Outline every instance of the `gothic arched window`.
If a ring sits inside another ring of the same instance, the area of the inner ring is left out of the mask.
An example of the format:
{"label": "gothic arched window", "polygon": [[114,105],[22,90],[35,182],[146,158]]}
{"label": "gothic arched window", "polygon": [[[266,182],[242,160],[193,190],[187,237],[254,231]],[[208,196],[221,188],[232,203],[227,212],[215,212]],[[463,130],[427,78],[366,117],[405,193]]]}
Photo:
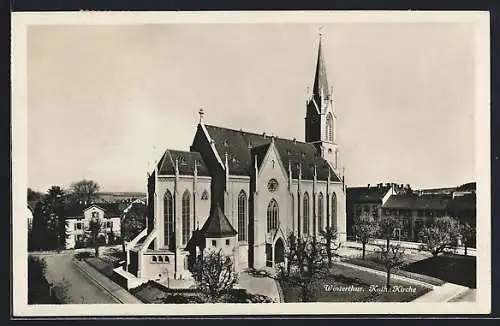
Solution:
{"label": "gothic arched window", "polygon": [[331,113],[328,113],[326,120],[326,125],[327,137],[328,141],[333,141],[334,137],[334,125],[333,117]]}
{"label": "gothic arched window", "polygon": [[309,197],[307,191],[304,195],[303,200],[303,231],[304,235],[310,234],[309,233]]}
{"label": "gothic arched window", "polygon": [[335,193],[332,194],[331,207],[331,223],[330,225],[336,230],[337,228],[337,224],[336,226],[337,220],[337,197]]}
{"label": "gothic arched window", "polygon": [[190,232],[190,194],[188,190],[186,190],[183,195],[182,200],[182,244],[186,244],[189,238]]}
{"label": "gothic arched window", "polygon": [[275,199],[272,199],[269,204],[267,210],[267,232],[271,232],[270,231],[278,228],[279,214],[279,210],[278,205]]}
{"label": "gothic arched window", "polygon": [[318,196],[318,215],[317,213],[318,221],[318,230],[321,231],[322,231],[324,227],[323,223],[324,215],[323,217],[324,203],[324,198],[322,193],[320,192]]}
{"label": "gothic arched window", "polygon": [[246,210],[247,204],[246,206],[247,197],[244,191],[242,190],[239,195],[238,198],[238,241],[246,241],[247,239],[247,217]]}
{"label": "gothic arched window", "polygon": [[164,197],[164,245],[168,248],[174,241],[173,237],[174,233],[174,216],[173,201],[171,193],[167,189],[167,191]]}

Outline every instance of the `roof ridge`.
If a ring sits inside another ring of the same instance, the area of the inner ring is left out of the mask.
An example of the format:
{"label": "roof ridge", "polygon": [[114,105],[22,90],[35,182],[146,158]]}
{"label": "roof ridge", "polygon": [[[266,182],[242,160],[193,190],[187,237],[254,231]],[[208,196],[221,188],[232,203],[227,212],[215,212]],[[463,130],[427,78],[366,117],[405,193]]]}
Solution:
{"label": "roof ridge", "polygon": [[[215,125],[205,124],[206,127],[211,127],[228,130],[229,131],[238,132],[256,136],[262,136],[262,133],[253,132],[249,131],[241,130],[237,130],[232,128],[217,126]],[[296,139],[292,139],[275,136],[267,135],[270,137],[274,137],[275,139],[289,141],[295,142],[297,143],[310,145],[315,146],[310,143],[301,141],[300,141]]]}

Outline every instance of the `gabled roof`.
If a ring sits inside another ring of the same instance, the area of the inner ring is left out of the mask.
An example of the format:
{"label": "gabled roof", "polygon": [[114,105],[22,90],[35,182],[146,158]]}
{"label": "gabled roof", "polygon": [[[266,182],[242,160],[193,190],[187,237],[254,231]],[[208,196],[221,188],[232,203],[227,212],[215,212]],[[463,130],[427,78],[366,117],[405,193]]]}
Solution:
{"label": "gabled roof", "polygon": [[210,176],[208,169],[200,153],[198,152],[194,152],[182,151],[167,149],[158,163],[158,168],[159,174],[175,174],[175,160],[179,161],[178,162],[179,175],[194,175],[194,170],[195,164],[196,162],[197,174],[201,176]]}
{"label": "gabled roof", "polygon": [[210,214],[208,218],[199,233],[206,238],[216,238],[231,237],[236,235],[237,231],[233,227],[225,215],[218,203],[217,206],[211,210]]}
{"label": "gabled roof", "polygon": [[391,195],[387,201],[381,206],[384,208],[403,209],[414,210],[418,209],[425,210],[446,210],[451,199],[451,196],[445,195],[423,195],[419,196],[415,195]]}
{"label": "gabled roof", "polygon": [[391,186],[373,186],[371,187],[347,187],[346,192],[346,200],[354,202],[380,202],[387,193],[391,188]]}
{"label": "gabled roof", "polygon": [[[256,152],[262,161],[268,146],[271,142],[271,136],[267,136],[263,134],[259,134],[209,125],[204,125],[210,137],[214,142],[215,147],[220,157],[224,160],[225,154],[228,153],[228,159],[229,173],[232,175],[251,175],[251,170],[254,164],[254,159],[252,156],[252,149],[257,147]],[[313,144],[292,140],[274,137],[274,142],[285,168],[288,174],[288,164],[291,163],[292,177],[296,179],[299,174],[299,166],[302,166],[302,178],[312,180],[314,173],[314,166],[316,166],[318,180],[327,180],[330,170],[331,180],[335,182],[340,181],[326,160],[319,156],[315,147]]]}
{"label": "gabled roof", "polygon": [[71,218],[72,217],[83,217],[84,211],[94,206],[103,210],[106,217],[119,217],[123,212],[120,207],[120,203],[102,203],[82,204],[76,203],[78,204],[69,204],[64,207],[62,214],[63,216]]}

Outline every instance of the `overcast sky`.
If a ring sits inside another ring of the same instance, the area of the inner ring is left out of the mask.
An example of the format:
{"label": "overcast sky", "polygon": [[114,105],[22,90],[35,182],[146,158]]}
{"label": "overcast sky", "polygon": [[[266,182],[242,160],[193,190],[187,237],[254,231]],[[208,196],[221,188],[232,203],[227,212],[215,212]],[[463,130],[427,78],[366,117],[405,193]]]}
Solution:
{"label": "overcast sky", "polygon": [[[52,185],[68,186],[72,182],[85,178],[96,180],[104,191],[145,191],[147,172],[165,149],[189,150],[196,129],[199,107],[204,106],[206,123],[232,128],[304,140],[305,92],[313,81],[318,42],[318,24],[174,24],[169,25],[47,26],[28,27],[28,186],[44,192]],[[329,80],[334,89],[338,119],[339,164],[346,167],[346,183],[350,186],[387,182],[410,183],[414,188],[452,186],[475,180],[474,155],[474,37],[472,24],[388,23],[337,23],[323,25],[324,52]]]}

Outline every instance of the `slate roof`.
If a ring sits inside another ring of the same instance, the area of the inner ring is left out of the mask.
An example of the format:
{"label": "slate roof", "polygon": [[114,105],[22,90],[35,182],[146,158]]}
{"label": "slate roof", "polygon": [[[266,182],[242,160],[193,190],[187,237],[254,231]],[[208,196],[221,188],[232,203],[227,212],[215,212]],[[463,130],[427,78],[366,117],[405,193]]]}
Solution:
{"label": "slate roof", "polygon": [[[271,142],[271,136],[226,128],[210,125],[205,125],[207,131],[210,137],[214,142],[215,147],[224,164],[226,152],[228,156],[229,173],[232,175],[242,175],[249,176],[254,165],[254,159],[251,154],[255,153],[258,157],[262,161],[267,149],[264,145],[269,145]],[[274,142],[286,171],[288,175],[288,164],[291,163],[292,173],[292,178],[298,178],[299,172],[299,163],[302,167],[302,179],[313,180],[315,164],[316,166],[317,180],[327,180],[329,169],[332,181],[340,181],[327,162],[327,161],[317,154],[317,150],[313,144],[292,140],[275,137]],[[251,151],[255,148],[254,152]]]}
{"label": "slate roof", "polygon": [[451,196],[445,195],[423,195],[419,196],[413,195],[391,195],[387,201],[381,206],[384,208],[401,209],[416,210],[420,209],[423,210],[446,210],[451,199]]}
{"label": "slate roof", "polygon": [[158,168],[159,174],[175,174],[175,160],[178,160],[179,175],[193,175],[194,171],[195,161],[197,165],[197,171],[198,175],[203,176],[210,176],[208,169],[200,153],[198,152],[194,152],[182,151],[167,149],[158,163]]}
{"label": "slate roof", "polygon": [[204,237],[209,238],[216,238],[231,237],[236,235],[237,231],[233,227],[227,218],[219,205],[217,205],[213,210],[212,208],[208,218],[199,233]]}
{"label": "slate roof", "polygon": [[62,215],[68,218],[76,218],[84,216],[84,211],[91,206],[95,206],[99,207],[104,210],[105,217],[119,217],[122,215],[123,211],[122,211],[119,203],[94,203],[92,204],[77,204],[67,205],[64,207]]}
{"label": "slate roof", "polygon": [[465,194],[461,196],[457,196],[450,201],[449,203],[449,207],[448,208],[453,211],[471,210],[475,210],[476,208],[476,195],[474,194]]}
{"label": "slate roof", "polygon": [[381,186],[383,187],[375,186],[370,187],[347,187],[346,192],[346,200],[354,202],[381,202],[382,199],[387,193],[391,188],[391,186]]}

